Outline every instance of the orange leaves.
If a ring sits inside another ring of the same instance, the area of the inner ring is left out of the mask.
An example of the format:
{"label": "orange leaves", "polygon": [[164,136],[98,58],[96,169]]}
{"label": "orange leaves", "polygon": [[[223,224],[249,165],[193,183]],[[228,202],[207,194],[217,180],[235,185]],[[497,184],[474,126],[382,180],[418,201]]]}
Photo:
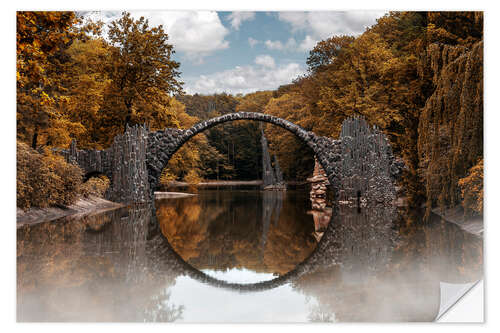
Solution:
{"label": "orange leaves", "polygon": [[110,23],[108,37],[110,42],[109,49],[109,56],[106,66],[106,70],[109,80],[105,93],[104,107],[112,116],[115,123],[123,128],[125,124],[146,123],[153,127],[162,128],[168,125],[175,125],[175,120],[170,111],[170,95],[181,91],[182,82],[178,80],[180,74],[178,71],[179,63],[170,58],[174,48],[168,41],[168,36],[162,28],[149,28],[148,21],[143,18],[135,20],[131,17],[130,13],[124,12],[122,17]]}
{"label": "orange leaves", "polygon": [[49,97],[49,96],[46,92],[42,91],[40,95],[40,103],[43,107],[44,106],[52,105],[53,101],[53,99]]}
{"label": "orange leaves", "polygon": [[40,207],[46,207],[54,205],[68,205],[76,201],[77,189],[82,179],[82,171],[75,165],[66,163],[62,157],[53,154],[47,150],[45,154],[41,154],[31,149],[27,145],[17,142],[17,206],[21,208],[28,208],[33,206]]}
{"label": "orange leaves", "polygon": [[[163,29],[150,29],[145,19],[134,21],[127,13],[111,25],[110,34],[111,44],[99,36],[103,22],[84,21],[72,12],[17,12],[17,54],[18,138],[27,141],[64,145],[72,138],[78,139],[80,147],[105,147],[115,135],[123,131],[125,123],[146,123],[153,129],[182,126],[177,117],[185,116],[181,123],[192,123],[178,102],[172,100],[170,94],[179,89],[181,83],[177,81],[179,64],[170,59],[172,46],[167,44],[168,36]],[[126,45],[121,52],[118,48]]]}
{"label": "orange leaves", "polygon": [[82,196],[87,197],[92,196],[103,197],[110,184],[110,180],[105,176],[100,176],[98,177],[93,177],[88,180],[84,183],[79,186],[78,191]]}
{"label": "orange leaves", "polygon": [[177,253],[185,260],[198,257],[200,253],[199,243],[205,239],[208,235],[207,229],[208,225],[199,221],[202,210],[198,202],[197,198],[187,198],[176,200],[160,201],[157,206],[157,215],[159,224],[163,234],[168,240]]}
{"label": "orange leaves", "polygon": [[335,59],[341,55],[345,48],[351,44],[355,39],[353,36],[341,35],[343,36],[333,36],[325,40],[318,42],[314,48],[310,51],[309,56],[306,62],[311,72],[316,72],[325,69],[327,65],[334,63]]}
{"label": "orange leaves", "polygon": [[17,97],[18,121],[18,138],[29,140],[28,136],[32,136],[34,145],[36,145],[39,132],[47,128],[50,118],[56,111],[58,83],[59,76],[53,74],[61,69],[59,59],[61,52],[73,37],[70,30],[76,19],[73,12],[17,12],[17,30],[16,34],[17,46]]}
{"label": "orange leaves", "polygon": [[[300,180],[309,177],[313,166],[313,156],[312,152],[304,143],[291,133],[281,128],[271,125],[267,125],[265,131],[265,135],[270,141],[270,151],[274,154],[276,154],[286,179]],[[329,125],[317,120],[311,113],[311,109],[306,100],[301,94],[294,92],[289,92],[277,98],[272,98],[265,107],[265,113],[285,119],[314,132],[319,135],[329,134],[332,128],[324,128]]]}
{"label": "orange leaves", "polygon": [[[377,125],[389,136],[395,153],[403,157],[407,165],[403,179],[411,205],[420,205],[427,191],[431,207],[440,198],[444,203],[459,204],[449,199],[458,195],[457,182],[482,154],[482,56],[479,51],[483,46],[476,42],[482,39],[482,12],[392,12],[377,20],[376,24],[357,37],[334,36],[318,43],[311,52],[307,61],[310,71],[308,75],[297,80],[291,85],[280,87],[266,107],[266,112],[291,120],[313,130],[317,134],[334,137],[338,135],[341,122],[348,116],[363,115],[370,124]],[[470,59],[461,70],[457,67],[443,78],[441,68],[466,51],[465,46],[472,49]],[[280,153],[284,158],[291,153],[292,145],[290,139],[288,145],[280,145]],[[479,195],[464,194],[468,205],[472,205],[472,197],[477,198],[477,204],[482,201]],[[448,43],[442,55],[433,56],[444,44],[428,45],[433,42]],[[476,187],[467,188],[468,193],[478,193],[479,181]],[[292,161],[281,163],[284,169],[297,163]],[[449,128],[450,133],[440,134],[432,132]],[[433,91],[440,89],[439,98],[432,97]],[[473,72],[455,84],[456,78]],[[462,94],[458,91],[463,85],[468,85]],[[433,153],[418,153],[424,149]]]}
{"label": "orange leaves", "polygon": [[460,188],[463,201],[462,205],[463,205],[466,215],[476,214],[483,215],[483,203],[484,199],[483,184],[484,172],[483,159],[480,159],[477,164],[472,167],[469,171],[468,176],[463,178],[458,181],[458,184]]}
{"label": "orange leaves", "polygon": [[467,47],[471,47],[475,43],[481,40],[483,35],[483,12],[448,12],[442,11],[440,12],[430,12],[427,14],[429,23],[427,27],[427,37],[431,43],[438,42],[453,45],[459,44]]}

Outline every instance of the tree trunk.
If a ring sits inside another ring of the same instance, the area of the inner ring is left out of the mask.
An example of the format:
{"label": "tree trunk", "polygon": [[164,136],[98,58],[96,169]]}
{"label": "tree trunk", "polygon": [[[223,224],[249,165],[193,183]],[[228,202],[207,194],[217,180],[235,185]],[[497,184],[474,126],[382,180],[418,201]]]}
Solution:
{"label": "tree trunk", "polygon": [[37,145],[38,133],[38,128],[36,127],[33,134],[32,141],[32,145],[31,145],[33,149],[36,149]]}

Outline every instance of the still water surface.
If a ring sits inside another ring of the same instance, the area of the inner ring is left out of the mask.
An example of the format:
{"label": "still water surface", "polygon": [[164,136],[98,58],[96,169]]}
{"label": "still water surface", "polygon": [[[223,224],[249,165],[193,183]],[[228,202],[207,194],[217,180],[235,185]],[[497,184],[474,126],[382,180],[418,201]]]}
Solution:
{"label": "still water surface", "polygon": [[200,190],[196,197],[155,201],[156,211],[147,206],[133,206],[79,219],[68,218],[17,229],[17,321],[79,321],[238,322],[433,321],[467,288],[482,277],[482,239],[467,233],[435,216],[424,226],[415,226],[415,219],[398,213],[394,208],[340,209],[333,213],[312,211],[307,191],[272,192],[246,188]]}

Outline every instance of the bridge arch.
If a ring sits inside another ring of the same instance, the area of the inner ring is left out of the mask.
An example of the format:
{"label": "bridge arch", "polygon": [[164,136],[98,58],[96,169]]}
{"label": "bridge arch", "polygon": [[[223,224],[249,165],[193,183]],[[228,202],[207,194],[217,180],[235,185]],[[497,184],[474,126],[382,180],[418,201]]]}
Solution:
{"label": "bridge arch", "polygon": [[239,112],[225,115],[201,122],[186,130],[167,128],[163,130],[152,132],[144,126],[127,127],[124,133],[115,137],[111,146],[104,150],[78,150],[74,140],[69,149],[58,151],[70,162],[79,164],[85,172],[99,171],[105,174],[112,181],[106,196],[109,200],[126,203],[139,202],[150,202],[154,200],[153,194],[162,172],[175,152],[194,136],[214,126],[232,121],[249,120],[271,123],[292,133],[310,147],[326,174],[336,200],[351,201],[359,196],[364,205],[390,204],[394,200],[396,193],[394,183],[405,164],[395,160],[387,137],[376,128],[372,128],[361,118],[348,118],[343,121],[340,137],[336,140],[314,134],[289,121],[266,114],[250,112]]}
{"label": "bridge arch", "polygon": [[150,133],[148,140],[148,153],[147,160],[148,178],[152,192],[157,186],[162,171],[167,165],[173,155],[190,139],[194,136],[207,130],[217,125],[232,121],[249,120],[264,122],[278,126],[292,133],[312,149],[319,162],[327,174],[330,182],[333,182],[335,175],[334,170],[328,162],[328,147],[332,143],[326,138],[320,137],[287,120],[270,115],[252,112],[239,112],[228,114],[197,123],[187,130],[169,129]]}

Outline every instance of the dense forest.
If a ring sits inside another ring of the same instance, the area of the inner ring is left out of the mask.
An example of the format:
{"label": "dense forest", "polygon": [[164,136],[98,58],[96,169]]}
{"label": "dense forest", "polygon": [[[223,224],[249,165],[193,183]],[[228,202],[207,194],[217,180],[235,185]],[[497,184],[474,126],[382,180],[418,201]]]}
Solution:
{"label": "dense forest", "polygon": [[[53,204],[38,198],[28,198],[28,194],[42,187],[49,177],[61,179],[60,191],[75,191],[75,171],[66,183],[64,165],[58,165],[48,151],[54,147],[67,147],[74,138],[80,148],[107,148],[117,134],[122,133],[127,125],[146,124],[152,130],[168,127],[187,128],[201,120],[228,113],[242,111],[262,112],[289,120],[319,135],[336,138],[343,120],[348,116],[361,115],[388,135],[396,155],[402,157],[406,165],[401,184],[411,206],[444,207],[462,204],[469,214],[482,214],[483,189],[483,16],[481,12],[391,12],[378,19],[377,23],[358,36],[333,36],[318,43],[309,53],[307,74],[273,91],[261,91],[245,95],[216,94],[212,95],[186,95],[182,88],[180,64],[172,59],[175,48],[162,26],[151,27],[146,19],[135,20],[127,12],[103,29],[103,23],[86,20],[73,12],[17,12],[17,132],[18,150],[27,162],[31,153],[41,163],[53,161],[35,182],[30,176],[30,163],[18,164],[18,175],[29,175],[18,179],[18,197],[24,195],[24,207]],[[270,143],[271,152],[276,154],[286,180],[303,180],[311,175],[314,162],[312,152],[291,134],[275,126],[249,122],[237,122],[218,126],[195,137],[177,152],[162,176],[162,182],[177,179],[195,183],[201,179],[259,179],[261,175],[260,137],[263,130]]]}

